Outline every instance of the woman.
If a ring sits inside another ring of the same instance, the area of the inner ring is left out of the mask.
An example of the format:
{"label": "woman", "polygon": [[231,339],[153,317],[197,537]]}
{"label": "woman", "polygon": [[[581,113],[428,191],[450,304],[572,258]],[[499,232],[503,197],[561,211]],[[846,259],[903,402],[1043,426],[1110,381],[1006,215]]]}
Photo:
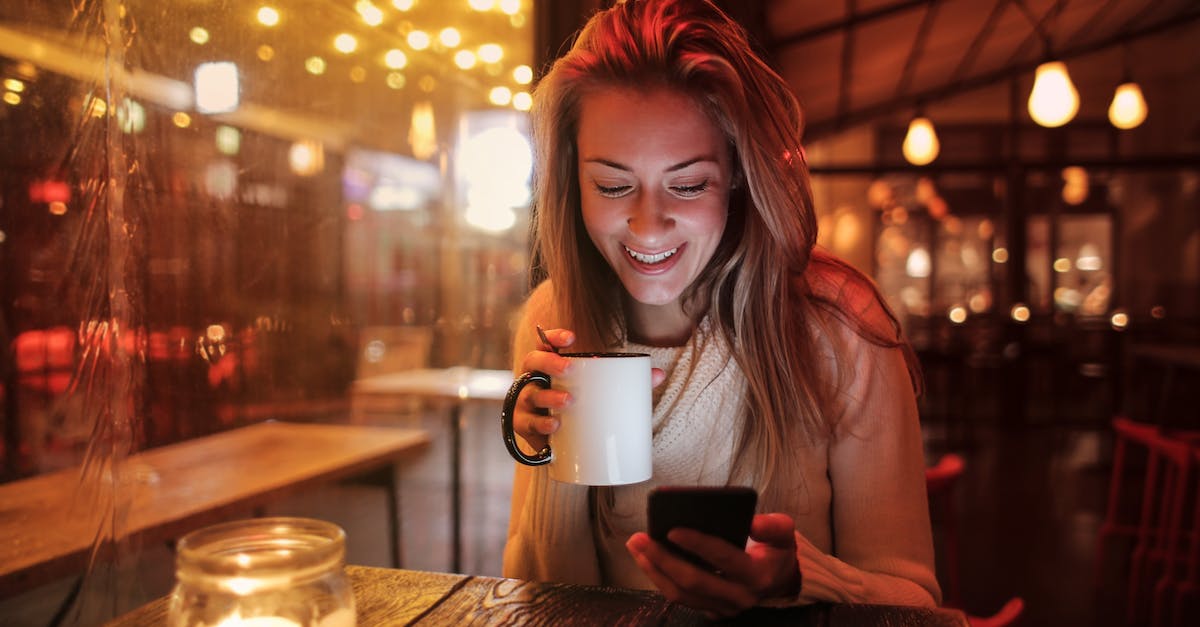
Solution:
{"label": "woman", "polygon": [[[868,279],[815,248],[816,223],[801,144],[799,106],[782,79],[753,54],[742,30],[706,0],[629,0],[591,18],[567,56],[557,61],[537,87],[533,115],[537,162],[536,253],[548,278],[530,295],[514,340],[515,370],[562,374],[567,362],[536,339],[535,325],[546,327],[551,344],[576,350],[625,350],[651,353],[655,368],[654,477],[647,483],[611,488],[590,488],[549,481],[545,469],[517,465],[504,572],[509,577],[658,589],[668,598],[725,617],[755,605],[821,601],[935,605],[938,601],[915,395],[920,377],[896,323]],[[718,572],[705,571],[669,553],[645,534],[645,496],[654,485],[754,485],[761,497],[745,551],[701,534],[675,529],[672,541],[708,560]],[[568,394],[529,386],[519,399],[513,425],[531,452],[541,449],[559,425],[553,411],[570,403]]]}

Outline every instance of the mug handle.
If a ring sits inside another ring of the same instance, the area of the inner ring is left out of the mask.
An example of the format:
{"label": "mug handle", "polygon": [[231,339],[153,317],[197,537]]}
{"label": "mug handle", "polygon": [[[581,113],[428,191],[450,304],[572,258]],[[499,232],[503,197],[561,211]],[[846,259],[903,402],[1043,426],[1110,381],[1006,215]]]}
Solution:
{"label": "mug handle", "polygon": [[546,389],[550,389],[551,381],[549,375],[541,372],[533,371],[524,373],[515,379],[506,396],[501,415],[501,425],[503,439],[508,452],[516,461],[529,466],[537,466],[544,465],[550,462],[552,458],[551,447],[548,445],[531,457],[522,452],[517,444],[513,424],[515,405],[522,389],[529,383],[535,383]]}

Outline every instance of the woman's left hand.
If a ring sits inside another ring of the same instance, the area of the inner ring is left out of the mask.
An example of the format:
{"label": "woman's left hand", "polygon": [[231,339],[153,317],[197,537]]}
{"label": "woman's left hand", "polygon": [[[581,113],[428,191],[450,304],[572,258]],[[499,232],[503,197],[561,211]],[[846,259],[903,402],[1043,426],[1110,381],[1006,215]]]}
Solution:
{"label": "woman's left hand", "polygon": [[642,532],[633,534],[625,544],[635,561],[664,596],[669,600],[701,610],[715,617],[731,617],[769,598],[792,596],[799,592],[801,578],[792,518],[785,513],[757,514],[753,520],[748,544],[744,552],[721,539],[689,529],[677,528],[670,531],[668,538],[678,546],[694,553],[713,566],[714,572],[699,567],[674,554]]}

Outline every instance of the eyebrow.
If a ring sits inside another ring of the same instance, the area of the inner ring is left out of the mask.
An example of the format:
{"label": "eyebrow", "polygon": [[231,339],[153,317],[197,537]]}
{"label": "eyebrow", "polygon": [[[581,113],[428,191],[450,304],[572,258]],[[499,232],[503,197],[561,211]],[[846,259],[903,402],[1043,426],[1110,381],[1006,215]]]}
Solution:
{"label": "eyebrow", "polygon": [[[672,172],[680,170],[699,162],[718,162],[715,158],[708,156],[699,156],[684,161],[666,168],[665,172]],[[632,168],[617,162],[601,158],[589,158],[584,162],[601,164],[612,168],[624,171],[632,171]]]}

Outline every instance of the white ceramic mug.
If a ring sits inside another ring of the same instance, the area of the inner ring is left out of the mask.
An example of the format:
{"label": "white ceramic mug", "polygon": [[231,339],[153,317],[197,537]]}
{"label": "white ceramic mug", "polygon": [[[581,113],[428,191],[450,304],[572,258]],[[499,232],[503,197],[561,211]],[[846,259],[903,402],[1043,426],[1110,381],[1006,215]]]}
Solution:
{"label": "white ceramic mug", "polygon": [[[561,353],[572,362],[567,374],[552,378],[541,372],[527,372],[517,377],[507,394],[501,417],[503,437],[510,455],[520,463],[533,466],[548,464],[551,479],[562,482],[597,486],[630,484],[648,480],[652,473],[652,418],[651,363],[649,355],[642,353]],[[550,444],[532,457],[519,449],[513,429],[513,413],[519,393],[529,383],[569,392],[574,400],[569,406],[556,412],[560,420],[560,428],[549,437]]]}

